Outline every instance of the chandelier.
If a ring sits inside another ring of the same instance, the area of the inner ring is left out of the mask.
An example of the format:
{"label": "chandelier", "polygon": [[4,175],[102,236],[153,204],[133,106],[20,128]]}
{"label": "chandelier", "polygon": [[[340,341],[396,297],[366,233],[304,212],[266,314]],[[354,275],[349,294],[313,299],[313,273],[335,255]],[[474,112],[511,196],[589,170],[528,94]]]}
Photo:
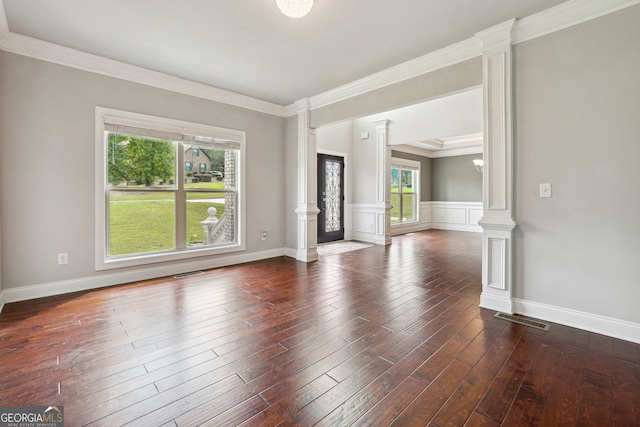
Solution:
{"label": "chandelier", "polygon": [[281,12],[285,15],[292,18],[300,18],[308,14],[314,4],[314,0],[276,0],[277,5]]}

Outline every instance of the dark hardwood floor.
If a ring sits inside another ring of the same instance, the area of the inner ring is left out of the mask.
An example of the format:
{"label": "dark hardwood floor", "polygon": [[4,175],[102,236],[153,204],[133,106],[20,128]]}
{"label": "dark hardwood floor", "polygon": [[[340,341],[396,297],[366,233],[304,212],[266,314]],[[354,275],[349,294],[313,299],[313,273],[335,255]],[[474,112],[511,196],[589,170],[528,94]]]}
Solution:
{"label": "dark hardwood floor", "polygon": [[638,345],[555,324],[546,332],[494,318],[494,312],[478,308],[481,268],[480,234],[428,231],[394,238],[390,247],[374,247],[327,257],[308,265],[286,257],[207,271],[203,274],[181,279],[167,278],[7,305],[0,316],[0,405],[64,405],[66,426],[92,425],[181,426],[369,425],[420,426],[470,425],[475,426],[557,425],[640,426],[640,354]]}

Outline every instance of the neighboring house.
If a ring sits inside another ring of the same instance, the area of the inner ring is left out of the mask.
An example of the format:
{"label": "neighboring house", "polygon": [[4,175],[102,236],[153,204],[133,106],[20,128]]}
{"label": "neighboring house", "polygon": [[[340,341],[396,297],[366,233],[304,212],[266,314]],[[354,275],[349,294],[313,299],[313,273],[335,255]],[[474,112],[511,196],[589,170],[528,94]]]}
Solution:
{"label": "neighboring house", "polygon": [[188,147],[185,151],[184,155],[185,161],[185,176],[188,176],[189,173],[193,174],[198,173],[209,173],[211,170],[211,159],[204,150],[196,147]]}

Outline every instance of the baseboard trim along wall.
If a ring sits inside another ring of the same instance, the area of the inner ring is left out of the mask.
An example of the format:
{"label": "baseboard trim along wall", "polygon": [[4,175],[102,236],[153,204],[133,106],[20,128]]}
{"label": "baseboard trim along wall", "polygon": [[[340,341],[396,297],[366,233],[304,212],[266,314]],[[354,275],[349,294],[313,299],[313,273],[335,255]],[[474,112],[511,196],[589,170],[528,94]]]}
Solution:
{"label": "baseboard trim along wall", "polygon": [[81,291],[89,290],[131,282],[184,273],[197,270],[204,270],[261,260],[285,255],[285,248],[280,248],[271,250],[241,254],[236,254],[222,257],[202,259],[167,265],[159,264],[133,271],[117,272],[91,277],[81,278],[14,288],[3,289],[0,293],[0,313],[5,303],[10,303]]}
{"label": "baseboard trim along wall", "polygon": [[419,212],[420,221],[417,222],[392,226],[391,235],[397,235],[431,229],[474,232],[481,233],[482,229],[478,224],[478,220],[482,217],[483,209],[481,202],[457,202],[427,201],[420,203]]}
{"label": "baseboard trim along wall", "polygon": [[519,314],[572,327],[632,342],[640,344],[640,324],[598,315],[540,303],[515,298],[513,300],[514,312]]}

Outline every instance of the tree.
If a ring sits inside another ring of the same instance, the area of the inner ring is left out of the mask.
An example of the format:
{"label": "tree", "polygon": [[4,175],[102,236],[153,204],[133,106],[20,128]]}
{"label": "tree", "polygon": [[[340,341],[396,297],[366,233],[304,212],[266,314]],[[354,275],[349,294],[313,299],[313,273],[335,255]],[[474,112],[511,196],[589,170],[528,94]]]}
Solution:
{"label": "tree", "polygon": [[131,181],[142,183],[149,187],[157,180],[167,181],[175,176],[175,153],[174,144],[169,141],[112,133],[108,134],[108,180],[110,184],[115,185]]}
{"label": "tree", "polygon": [[219,171],[224,173],[225,150],[217,148],[206,148],[202,147],[201,149],[206,152],[206,153],[210,159],[210,169],[213,171]]}

